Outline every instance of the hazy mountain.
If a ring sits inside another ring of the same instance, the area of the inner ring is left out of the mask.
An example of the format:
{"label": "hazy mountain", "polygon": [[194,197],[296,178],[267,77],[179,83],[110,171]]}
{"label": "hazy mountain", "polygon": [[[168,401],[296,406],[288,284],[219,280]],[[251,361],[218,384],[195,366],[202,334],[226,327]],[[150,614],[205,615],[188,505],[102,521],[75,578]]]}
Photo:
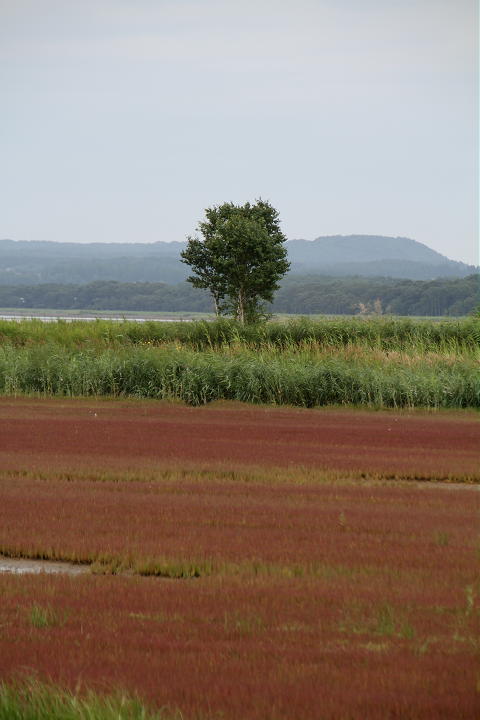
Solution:
{"label": "hazy mountain", "polygon": [[[44,241],[24,241],[0,240],[0,284],[9,285],[52,283],[86,283],[99,280],[112,280],[124,282],[165,282],[170,284],[181,282],[188,276],[188,268],[180,262],[179,255],[186,242],[161,243],[60,243]],[[409,238],[359,235],[320,237],[313,241],[292,240],[287,243],[289,258],[292,264],[290,275],[312,273],[333,276],[379,276],[420,280],[428,280],[440,277],[464,277],[477,271],[475,267],[451,260],[423,244]]]}
{"label": "hazy mountain", "polygon": [[315,272],[331,276],[379,276],[410,279],[433,279],[439,277],[463,277],[475,272],[476,267],[452,260],[425,245],[409,238],[361,235],[331,236],[319,237],[313,241],[299,240],[292,240],[288,242],[289,257],[292,263],[292,273]]}
{"label": "hazy mountain", "polygon": [[290,240],[288,244],[291,258],[297,261],[318,262],[329,264],[360,262],[399,259],[434,264],[442,264],[450,261],[444,256],[425,245],[410,238],[362,235],[352,235],[346,236],[339,235],[319,237],[313,241],[301,240]]}
{"label": "hazy mountain", "polygon": [[176,283],[181,282],[188,276],[188,268],[179,261],[180,252],[187,244],[178,242],[149,244],[145,243],[60,243],[44,241],[22,241],[0,240],[0,284],[75,283],[84,283],[100,280],[114,280],[124,282],[161,282]]}

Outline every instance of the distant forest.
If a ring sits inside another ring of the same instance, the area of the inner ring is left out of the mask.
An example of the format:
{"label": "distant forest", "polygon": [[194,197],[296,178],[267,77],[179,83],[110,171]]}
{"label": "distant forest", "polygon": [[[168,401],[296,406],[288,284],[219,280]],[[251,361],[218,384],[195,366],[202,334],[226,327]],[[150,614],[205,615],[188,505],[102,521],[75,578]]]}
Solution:
{"label": "distant forest", "polygon": [[[286,277],[276,294],[274,304],[266,309],[273,313],[312,314],[388,314],[422,316],[460,316],[469,314],[480,305],[480,277],[476,274],[460,279],[439,279],[430,281],[402,280],[387,278],[300,276]],[[187,283],[172,285],[166,283],[97,281],[86,284],[49,284],[10,286],[0,286],[0,307],[7,308],[106,310],[124,311],[195,312],[212,312],[211,300],[207,292],[195,289]]]}

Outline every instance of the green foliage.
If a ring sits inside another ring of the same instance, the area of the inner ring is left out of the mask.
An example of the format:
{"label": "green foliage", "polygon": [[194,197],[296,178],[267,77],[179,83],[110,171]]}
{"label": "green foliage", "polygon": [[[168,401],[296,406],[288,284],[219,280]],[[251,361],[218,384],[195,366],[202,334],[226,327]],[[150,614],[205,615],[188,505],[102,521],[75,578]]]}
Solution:
{"label": "green foliage", "polygon": [[391,636],[395,634],[397,625],[394,608],[388,603],[384,603],[378,610],[376,627],[375,629],[376,633],[380,635]]}
{"label": "green foliage", "polygon": [[180,720],[184,717],[180,712],[166,708],[150,712],[139,699],[120,693],[108,696],[99,695],[90,690],[81,696],[51,685],[32,680],[24,683],[0,683],[0,720]]}
{"label": "green foliage", "polygon": [[209,208],[205,211],[206,220],[200,223],[198,228],[204,239],[188,238],[187,248],[181,254],[182,262],[190,266],[195,274],[187,279],[194,287],[207,289],[212,296],[216,314],[233,314],[242,324],[256,322],[262,314],[261,302],[272,302],[274,292],[278,287],[278,282],[291,266],[287,260],[286,239],[280,229],[277,211],[268,203],[260,199],[253,205],[247,203],[241,207],[228,202],[217,207]]}
{"label": "green foliage", "polygon": [[217,399],[229,399],[255,403],[284,404],[308,407],[331,404],[350,404],[377,407],[480,407],[479,320],[472,318],[456,321],[429,322],[378,317],[370,319],[298,320],[294,322],[245,325],[224,318],[214,322],[170,323],[98,322],[44,323],[38,321],[0,322],[0,392],[6,394],[28,394],[83,396],[105,395],[180,399],[192,405],[204,404]]}
{"label": "green foliage", "polygon": [[220,270],[218,262],[216,262],[219,249],[213,241],[209,243],[203,242],[196,238],[188,238],[188,244],[186,249],[182,253],[182,262],[189,265],[191,269],[195,274],[187,278],[194,288],[209,290],[213,302],[216,317],[219,316],[221,311],[221,304],[227,292],[227,288],[224,282],[224,278]]}
{"label": "green foliage", "polygon": [[[480,295],[479,276],[475,275],[459,279],[442,278],[431,281],[396,280],[389,278],[298,276],[289,273],[281,282],[272,304],[265,307],[270,312],[308,315],[317,314],[348,315],[367,314],[393,314],[407,316],[479,316],[478,304]],[[123,311],[149,312],[212,312],[211,294],[193,277],[191,283],[168,284],[157,282],[131,282],[99,281],[81,285],[42,284],[38,285],[0,285],[0,308],[43,308],[67,310]],[[206,260],[201,258],[206,249],[204,243],[196,239],[189,249],[190,264],[200,282],[201,267],[207,267]],[[201,256],[194,269],[196,251]]]}
{"label": "green foliage", "polygon": [[228,399],[254,403],[285,404],[307,407],[332,404],[351,404],[378,407],[480,407],[480,371],[475,357],[464,356],[461,362],[453,362],[450,356],[433,355],[428,357],[394,353],[393,357],[381,352],[348,348],[324,352],[316,350],[288,351],[236,349],[221,351],[208,350],[199,352],[169,346],[161,348],[138,347],[94,350],[68,350],[57,344],[21,348],[5,345],[0,350],[0,392],[7,394],[32,393],[46,395],[86,396],[103,395],[180,399],[191,405],[201,405],[217,399]]}
{"label": "green foliage", "polygon": [[24,320],[20,322],[0,321],[0,343],[21,346],[41,345],[53,343],[63,347],[82,349],[119,348],[134,345],[158,345],[171,344],[196,350],[219,349],[236,346],[250,349],[279,350],[292,350],[315,346],[339,348],[353,345],[387,351],[402,351],[454,353],[476,351],[480,348],[480,321],[475,318],[435,321],[388,317],[358,318],[338,318],[317,319],[301,318],[288,321],[245,326],[223,317],[213,322],[208,321],[163,323],[152,321],[141,323],[130,321],[118,322],[99,320],[94,322],[80,321],[68,322],[63,320],[47,323],[37,320]]}
{"label": "green foliage", "polygon": [[36,628],[45,628],[54,626],[60,624],[60,619],[53,608],[49,606],[43,607],[35,604],[31,609],[29,615],[29,620],[32,626]]}
{"label": "green foliage", "polygon": [[385,278],[346,277],[342,278],[314,276],[309,277],[290,275],[284,280],[275,300],[273,311],[282,313],[313,314],[319,313],[334,314],[384,314],[426,316],[461,316],[469,314],[479,301],[480,295],[479,275],[475,274],[459,279],[440,278],[433,280],[425,281]]}
{"label": "green foliage", "polygon": [[434,534],[434,538],[437,545],[441,547],[445,547],[449,545],[450,541],[450,536],[448,532],[445,532],[439,531]]}

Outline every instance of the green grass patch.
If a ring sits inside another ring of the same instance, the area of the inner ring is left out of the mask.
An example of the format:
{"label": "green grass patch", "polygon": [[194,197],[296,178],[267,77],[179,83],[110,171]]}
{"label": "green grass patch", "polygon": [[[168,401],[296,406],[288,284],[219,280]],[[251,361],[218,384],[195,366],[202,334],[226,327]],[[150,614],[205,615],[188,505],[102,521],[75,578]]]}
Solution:
{"label": "green grass patch", "polygon": [[0,720],[182,720],[184,717],[180,711],[164,708],[157,711],[149,710],[142,701],[126,694],[101,695],[90,690],[81,695],[50,685],[33,680],[23,683],[0,683]]}
{"label": "green grass patch", "polygon": [[173,343],[196,350],[219,349],[228,346],[241,346],[254,349],[265,348],[289,349],[315,344],[334,347],[344,347],[352,344],[387,350],[397,350],[414,349],[419,352],[432,351],[452,351],[478,348],[480,344],[480,319],[473,317],[438,321],[385,316],[376,318],[342,317],[324,317],[320,319],[297,318],[284,322],[271,322],[250,326],[242,326],[231,320],[199,320],[191,322],[161,322],[149,321],[142,323],[130,321],[116,322],[105,320],[71,322],[63,320],[47,323],[34,319],[15,322],[0,320],[0,341],[20,345],[57,343],[67,347],[103,346],[120,346],[144,344],[158,345]]}
{"label": "green grass patch", "polygon": [[30,609],[28,618],[30,623],[34,628],[41,629],[57,626],[65,622],[65,618],[60,618],[51,606],[41,606],[36,604]]}
{"label": "green grass patch", "polygon": [[26,394],[48,396],[101,396],[178,399],[192,406],[205,404],[215,400],[232,400],[251,403],[308,407],[331,405],[349,405],[382,408],[420,407],[445,408],[480,407],[480,367],[476,355],[392,355],[372,350],[325,352],[312,351],[257,352],[243,348],[237,352],[195,351],[185,349],[137,347],[118,349],[88,350],[69,350],[58,345],[33,346],[21,348],[6,344],[0,348],[0,393],[7,395]]}
{"label": "green grass patch", "polygon": [[260,404],[301,406],[348,405],[378,408],[476,408],[480,406],[480,321],[476,318],[436,322],[383,317],[379,318],[327,318],[315,321],[303,319],[244,327],[229,320],[170,323],[97,320],[93,322],[42,322],[36,319],[17,322],[0,321],[0,394],[133,397],[181,400],[191,405],[199,405],[218,400],[232,400]]}

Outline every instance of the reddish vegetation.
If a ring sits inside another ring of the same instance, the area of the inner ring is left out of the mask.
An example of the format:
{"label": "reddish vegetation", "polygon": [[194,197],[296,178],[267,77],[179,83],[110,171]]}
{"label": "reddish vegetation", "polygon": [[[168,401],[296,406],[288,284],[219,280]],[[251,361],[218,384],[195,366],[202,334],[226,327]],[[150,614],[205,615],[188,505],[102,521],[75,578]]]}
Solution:
{"label": "reddish vegetation", "polygon": [[478,474],[478,449],[480,445],[480,424],[474,415],[377,412],[357,412],[327,409],[322,410],[276,409],[242,406],[191,408],[150,401],[127,402],[60,399],[33,400],[4,398],[0,403],[0,463],[3,468],[86,466],[117,466],[134,468],[174,462],[240,464],[275,466],[302,466],[373,472],[413,474]]}
{"label": "reddish vegetation", "polygon": [[[413,584],[396,583],[385,585],[366,578],[352,586],[350,579],[311,581],[298,579],[243,582],[215,579],[178,582],[135,578],[97,578],[9,577],[0,578],[3,601],[0,610],[0,675],[8,679],[15,674],[32,672],[73,688],[83,685],[108,690],[117,685],[137,692],[155,704],[179,707],[186,718],[219,716],[236,720],[286,718],[361,718],[366,720],[390,718],[475,718],[480,710],[480,696],[475,688],[478,665],[478,612],[469,605],[467,597],[454,594],[446,583],[443,592],[429,593]],[[32,618],[32,607],[48,609],[48,625],[39,628]]]}
{"label": "reddish vegetation", "polygon": [[467,583],[470,576],[477,533],[480,493],[474,488],[455,490],[444,487],[386,487],[277,484],[264,484],[204,481],[196,482],[101,482],[22,479],[5,477],[0,482],[0,552],[30,556],[40,555],[68,560],[92,561],[101,558],[119,558],[130,564],[149,558],[222,563],[309,567],[313,571],[324,566],[391,568],[396,573],[407,571],[412,579],[419,568],[430,585],[442,584],[447,572],[454,585]]}
{"label": "reddish vegetation", "polygon": [[[99,560],[134,571],[155,572],[190,566],[212,576],[186,580],[84,574],[76,577],[0,575],[0,678],[29,674],[74,688],[91,686],[106,691],[119,686],[139,694],[155,705],[179,707],[186,719],[223,717],[228,720],[330,719],[469,719],[480,715],[480,613],[478,577],[478,489],[399,483],[320,484],[317,472],[297,471],[295,466],[412,474],[478,475],[479,424],[472,416],[277,410],[244,407],[194,409],[151,402],[8,400],[0,401],[0,503],[0,552],[86,561]],[[245,471],[229,478],[215,467],[264,466],[263,475]],[[212,466],[210,473],[181,472],[182,466]],[[67,478],[59,470],[78,465],[80,472]],[[171,475],[157,468],[172,465]]]}

